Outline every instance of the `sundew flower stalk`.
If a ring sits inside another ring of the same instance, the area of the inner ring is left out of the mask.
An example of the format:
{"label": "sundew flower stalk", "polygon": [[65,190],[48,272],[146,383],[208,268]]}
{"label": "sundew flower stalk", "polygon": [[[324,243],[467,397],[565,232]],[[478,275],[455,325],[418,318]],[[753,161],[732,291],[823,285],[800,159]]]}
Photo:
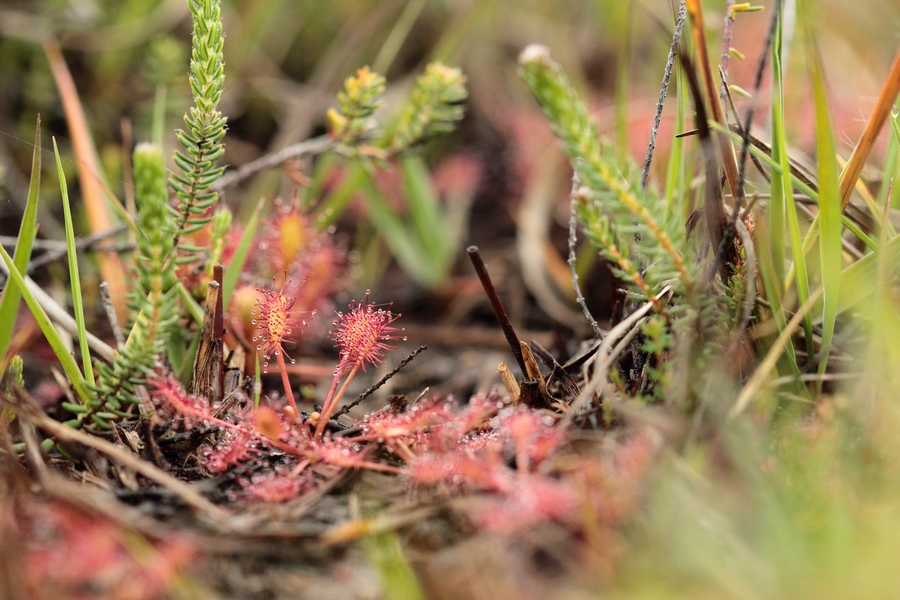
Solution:
{"label": "sundew flower stalk", "polygon": [[[256,307],[253,312],[256,317],[252,322],[257,328],[259,332],[252,340],[260,342],[256,349],[261,351],[264,357],[263,370],[267,370],[270,358],[274,355],[278,363],[287,400],[293,412],[293,420],[300,415],[288,377],[285,360],[284,343],[292,343],[291,336],[294,331],[308,325],[308,319],[314,315],[314,311],[306,311],[292,310],[295,301],[294,297],[299,286],[289,290],[290,282],[285,276],[285,282],[279,292],[258,288],[257,291],[263,294],[263,298],[256,301]],[[291,363],[295,363],[294,359],[290,359]]]}
{"label": "sundew flower stalk", "polygon": [[[350,383],[360,368],[365,371],[366,363],[376,365],[381,363],[385,352],[395,350],[395,347],[387,343],[392,340],[405,340],[405,336],[395,335],[403,330],[390,325],[401,315],[394,315],[389,309],[376,309],[374,304],[369,302],[369,291],[362,303],[352,302],[346,314],[338,312],[331,335],[340,351],[340,361],[327,394],[316,426],[315,437],[321,438],[326,425]],[[346,373],[346,378],[339,391],[337,386]]]}

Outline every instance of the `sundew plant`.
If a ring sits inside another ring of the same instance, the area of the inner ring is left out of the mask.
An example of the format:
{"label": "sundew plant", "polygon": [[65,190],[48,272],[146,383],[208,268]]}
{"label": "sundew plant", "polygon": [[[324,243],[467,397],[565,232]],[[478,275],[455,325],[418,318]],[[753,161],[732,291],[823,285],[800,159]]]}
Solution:
{"label": "sundew plant", "polygon": [[[41,40],[49,87],[58,89],[63,117],[37,121],[28,183],[22,185],[16,233],[0,246],[0,592],[11,598],[325,597],[329,596],[403,598],[895,597],[899,512],[897,473],[898,264],[900,255],[892,182],[900,167],[900,52],[880,76],[878,98],[858,106],[865,127],[848,148],[839,122],[828,28],[834,6],[810,1],[708,5],[686,0],[661,17],[636,5],[632,16],[598,1],[597,16],[626,30],[612,110],[599,108],[579,35],[552,35],[532,25],[554,20],[540,8],[491,3],[471,8],[421,0],[381,7],[362,18],[344,1],[321,6],[188,0],[182,34],[154,40],[139,75],[156,81],[139,108],[149,128],[122,119],[121,153],[114,160],[82,81],[88,71],[75,48],[101,47],[108,68],[141,41],[128,17],[136,7],[96,5],[112,19],[98,42],[74,35]],[[667,38],[641,162],[629,152],[628,60],[637,60],[639,19],[647,17]],[[284,83],[325,29],[346,21],[303,85]],[[237,134],[256,126],[279,139],[265,150]],[[141,16],[152,30],[176,11],[163,1]],[[3,8],[0,21],[36,23],[36,11]],[[52,129],[53,189],[48,191],[43,129]],[[302,97],[278,122],[260,116],[265,105],[292,102]],[[487,42],[483,33],[500,22],[510,26]],[[299,36],[286,46],[274,32],[290,29]],[[802,89],[806,115],[792,109]],[[166,69],[181,56],[187,69]]]}

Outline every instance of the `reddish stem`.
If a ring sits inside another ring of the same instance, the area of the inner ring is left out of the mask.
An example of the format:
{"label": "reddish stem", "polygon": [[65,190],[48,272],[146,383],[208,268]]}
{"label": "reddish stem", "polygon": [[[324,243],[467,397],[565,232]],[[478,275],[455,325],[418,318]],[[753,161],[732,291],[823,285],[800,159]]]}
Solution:
{"label": "reddish stem", "polygon": [[[331,416],[335,411],[340,400],[343,396],[351,380],[353,379],[359,368],[361,362],[357,362],[350,371],[343,385],[340,390],[330,398],[326,398],[326,404],[321,411],[314,437],[319,440],[322,436],[326,425]],[[333,391],[339,379],[343,369],[339,369],[329,391],[329,395],[333,394]]]}
{"label": "reddish stem", "polygon": [[[297,418],[299,418],[301,414],[297,406],[290,383],[284,359],[284,353],[281,351],[277,351],[276,354],[278,363],[282,378],[283,385],[288,402]],[[300,429],[308,436],[305,428],[301,427]]]}
{"label": "reddish stem", "polygon": [[412,451],[404,442],[398,439],[395,439],[388,442],[388,445],[400,456],[408,463],[416,459],[416,455]]}

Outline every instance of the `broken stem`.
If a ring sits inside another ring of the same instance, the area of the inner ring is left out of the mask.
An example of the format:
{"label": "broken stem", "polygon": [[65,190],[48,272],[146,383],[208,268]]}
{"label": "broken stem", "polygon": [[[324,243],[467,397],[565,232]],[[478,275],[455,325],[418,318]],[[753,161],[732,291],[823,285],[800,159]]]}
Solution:
{"label": "broken stem", "polygon": [[500,298],[490,278],[477,246],[469,246],[467,251],[480,280],[498,321],[523,375],[528,374],[520,346],[519,340],[511,323]]}

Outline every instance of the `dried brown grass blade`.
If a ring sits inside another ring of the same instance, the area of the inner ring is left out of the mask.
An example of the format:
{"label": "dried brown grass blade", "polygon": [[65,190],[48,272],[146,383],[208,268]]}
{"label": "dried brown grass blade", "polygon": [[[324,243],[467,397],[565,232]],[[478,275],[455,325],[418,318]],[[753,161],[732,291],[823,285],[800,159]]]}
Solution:
{"label": "dried brown grass blade", "polygon": [[841,209],[845,209],[849,201],[853,190],[878,136],[895,102],[900,94],[900,49],[898,49],[889,73],[870,117],[867,123],[859,142],[856,146],[840,179]]}
{"label": "dried brown grass blade", "polygon": [[[80,186],[92,233],[106,231],[112,228],[111,219],[105,203],[103,192],[95,174],[100,171],[83,108],[73,79],[58,44],[54,41],[47,41],[44,47],[60,95],[76,157]],[[119,320],[124,323],[128,316],[126,302],[127,285],[124,264],[117,254],[100,252],[97,256],[102,278],[110,285],[110,292]]]}
{"label": "dried brown grass blade", "polygon": [[[686,4],[692,23],[692,33],[698,56],[699,67],[702,74],[707,102],[712,119],[727,129],[727,124],[711,65],[708,48],[705,36],[705,28],[700,0],[686,0]],[[719,149],[721,153],[725,175],[733,194],[737,194],[738,170],[729,138],[723,134],[718,134]]]}
{"label": "dried brown grass blade", "polygon": [[[711,65],[708,48],[705,36],[705,28],[700,0],[686,0],[686,5],[692,24],[692,31],[694,42],[697,52],[699,69],[702,75],[707,105],[712,120],[720,124],[723,128],[727,128],[727,124]],[[738,189],[738,170],[730,140],[724,133],[717,133],[716,138],[719,152],[727,181],[732,192],[735,197],[740,193]],[[721,234],[712,236],[714,244],[717,237],[720,241],[728,222],[723,204],[720,200],[717,206],[707,206],[707,218],[713,217],[715,225],[721,229]],[[712,228],[713,224],[707,225]]]}
{"label": "dried brown grass blade", "polygon": [[225,523],[230,513],[211,502],[189,485],[167,473],[151,463],[128,451],[120,448],[108,441],[61,424],[48,416],[34,404],[30,402],[22,408],[26,419],[48,433],[58,441],[77,443],[91,448],[152,481],[166,488],[180,497],[185,503],[211,518],[216,522]]}
{"label": "dried brown grass blade", "polygon": [[223,396],[224,375],[223,312],[221,288],[222,272],[222,265],[216,264],[214,271],[214,278],[208,285],[204,317],[201,332],[200,343],[193,367],[190,389],[191,394],[206,397],[211,404],[215,404],[221,401]]}

